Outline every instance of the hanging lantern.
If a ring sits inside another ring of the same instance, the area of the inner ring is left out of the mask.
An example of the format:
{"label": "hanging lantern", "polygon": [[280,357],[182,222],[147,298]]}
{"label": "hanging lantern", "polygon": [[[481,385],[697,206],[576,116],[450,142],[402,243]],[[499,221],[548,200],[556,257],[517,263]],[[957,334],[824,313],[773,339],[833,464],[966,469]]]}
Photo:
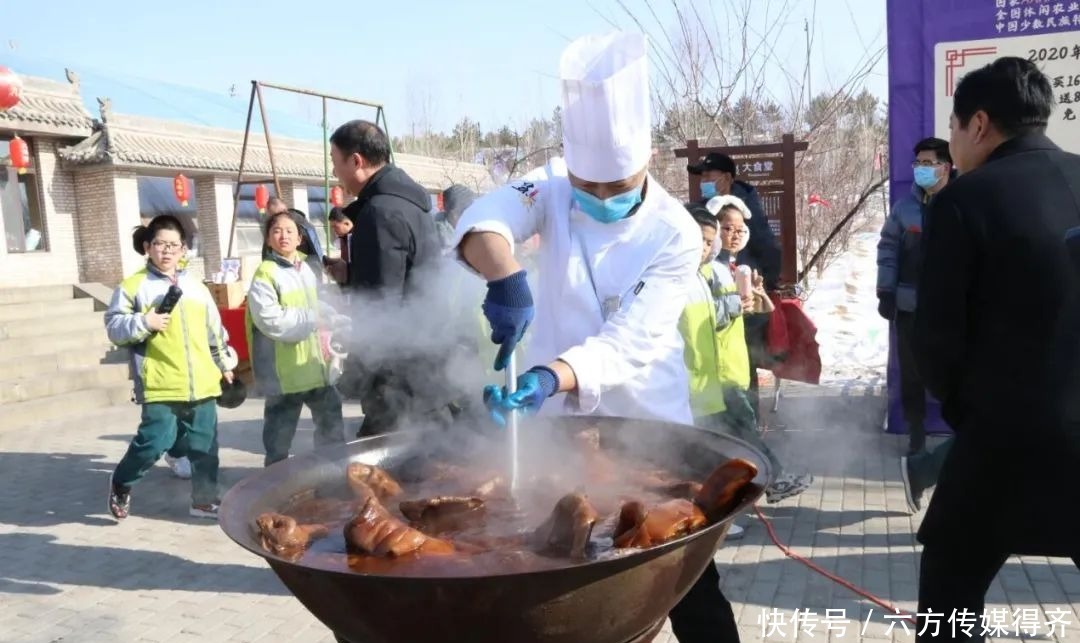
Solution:
{"label": "hanging lantern", "polygon": [[188,186],[188,180],[182,173],[175,176],[173,182],[174,194],[176,198],[180,203],[182,207],[188,207],[190,194]]}
{"label": "hanging lantern", "polygon": [[22,89],[22,81],[16,74],[6,67],[0,66],[0,111],[2,111],[13,108],[20,102]]}
{"label": "hanging lantern", "polygon": [[9,143],[9,156],[11,161],[11,165],[16,168],[19,174],[25,174],[29,166],[30,160],[29,148],[25,140],[16,135]]}
{"label": "hanging lantern", "polygon": [[254,196],[256,205],[260,214],[264,214],[266,210],[266,207],[269,201],[269,189],[264,185],[256,185]]}
{"label": "hanging lantern", "polygon": [[344,202],[344,192],[342,186],[334,186],[330,192],[330,202],[333,207],[341,207]]}

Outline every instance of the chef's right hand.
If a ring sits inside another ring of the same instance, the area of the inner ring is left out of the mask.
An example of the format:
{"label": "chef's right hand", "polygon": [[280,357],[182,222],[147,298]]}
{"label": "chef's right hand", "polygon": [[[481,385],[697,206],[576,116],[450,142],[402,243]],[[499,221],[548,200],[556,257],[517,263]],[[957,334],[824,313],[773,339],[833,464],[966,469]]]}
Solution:
{"label": "chef's right hand", "polygon": [[490,385],[485,387],[483,394],[484,402],[493,421],[500,426],[506,426],[506,418],[509,412],[520,411],[530,415],[538,412],[544,401],[558,392],[561,383],[556,372],[547,366],[536,366],[517,377],[515,393],[509,393],[505,387]]}
{"label": "chef's right hand", "polygon": [[488,282],[487,294],[482,306],[482,310],[492,329],[491,340],[500,346],[494,364],[494,370],[499,371],[503,370],[532,320],[534,315],[533,300],[524,269],[501,279]]}
{"label": "chef's right hand", "polygon": [[166,329],[169,323],[170,318],[170,314],[166,313],[159,313],[154,310],[151,310],[144,314],[144,320],[147,326],[151,331],[156,332],[162,331]]}

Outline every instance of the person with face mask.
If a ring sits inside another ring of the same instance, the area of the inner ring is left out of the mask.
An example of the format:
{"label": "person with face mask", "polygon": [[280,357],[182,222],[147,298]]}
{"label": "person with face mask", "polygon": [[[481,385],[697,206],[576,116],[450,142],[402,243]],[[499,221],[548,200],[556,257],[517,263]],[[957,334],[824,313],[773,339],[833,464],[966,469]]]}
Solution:
{"label": "person with face mask", "polygon": [[755,187],[744,181],[737,179],[738,166],[730,156],[717,152],[707,154],[700,164],[688,166],[688,172],[693,175],[700,175],[702,203],[706,203],[714,197],[731,195],[738,198],[745,203],[751,214],[750,223],[750,241],[742,259],[763,277],[767,290],[775,290],[779,284],[782,259],[781,250],[767,218],[759,195]]}
{"label": "person with face mask", "polygon": [[921,261],[920,241],[926,213],[931,199],[948,184],[952,167],[947,141],[936,138],[927,138],[918,142],[914,148],[915,158],[912,164],[914,180],[911,192],[897,200],[883,226],[877,251],[877,291],[879,315],[895,323],[901,382],[900,387],[904,418],[909,430],[908,458],[924,452],[926,439],[924,423],[926,412],[926,391],[915,367],[912,351],[916,289]]}
{"label": "person with face mask", "polygon": [[[931,201],[922,240],[923,260],[915,307],[914,357],[928,389],[942,404],[942,415],[956,433],[917,536],[922,549],[919,586],[920,641],[956,640],[945,621],[951,613],[985,614],[985,593],[1009,556],[1068,557],[1080,568],[1080,488],[1075,477],[1080,465],[1080,407],[1077,403],[1077,376],[1080,366],[1080,282],[1064,238],[1080,221],[1080,156],[1064,151],[1046,135],[1050,118],[1057,119],[1053,86],[1035,62],[1016,57],[1003,57],[984,67],[968,71],[954,88],[949,151],[961,174]],[[926,615],[942,613],[940,635],[932,636]],[[1030,305],[1007,307],[1008,296]],[[1033,518],[1020,523],[1009,518],[1015,515]]]}
{"label": "person with face mask", "polygon": [[[571,43],[561,56],[564,156],[479,199],[460,218],[452,245],[464,263],[488,282],[482,309],[492,328],[491,339],[500,347],[495,360],[495,370],[505,369],[510,353],[529,329],[528,362],[535,365],[517,378],[515,394],[495,385],[485,389],[485,401],[496,418],[514,409],[531,413],[615,416],[692,424],[690,388],[678,320],[695,284],[702,253],[701,231],[681,203],[647,172],[652,152],[647,41],[640,33],[618,33],[584,37]],[[720,592],[718,570],[711,564],[671,614],[674,632],[681,643],[739,641],[731,606]],[[535,306],[525,271],[514,257],[515,246],[540,233],[536,259],[540,276],[539,306]]]}

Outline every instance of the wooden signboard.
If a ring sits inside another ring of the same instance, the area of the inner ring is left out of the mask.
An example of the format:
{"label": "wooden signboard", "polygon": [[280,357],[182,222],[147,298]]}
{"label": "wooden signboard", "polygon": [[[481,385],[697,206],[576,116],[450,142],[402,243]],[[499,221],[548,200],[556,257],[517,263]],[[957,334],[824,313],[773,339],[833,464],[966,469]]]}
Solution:
{"label": "wooden signboard", "polygon": [[[756,188],[773,232],[780,240],[782,254],[781,285],[794,285],[797,279],[797,246],[795,176],[795,154],[809,148],[806,142],[796,142],[793,135],[785,134],[779,144],[715,147],[701,147],[697,140],[688,140],[685,148],[675,150],[676,157],[687,159],[689,165],[697,164],[709,153],[718,152],[730,156],[737,166],[736,179],[746,182]],[[701,201],[700,176],[688,173],[689,181],[689,196],[691,201]]]}

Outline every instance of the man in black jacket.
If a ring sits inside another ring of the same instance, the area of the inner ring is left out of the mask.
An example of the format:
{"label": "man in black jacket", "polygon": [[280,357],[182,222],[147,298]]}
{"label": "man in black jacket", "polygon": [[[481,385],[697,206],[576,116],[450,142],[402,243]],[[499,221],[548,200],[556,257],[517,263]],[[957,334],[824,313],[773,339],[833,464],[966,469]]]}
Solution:
{"label": "man in black jacket", "polygon": [[[916,362],[929,390],[942,402],[944,416],[956,433],[918,536],[923,548],[919,592],[919,613],[942,613],[938,637],[931,624],[918,640],[967,640],[946,619],[964,609],[975,614],[974,640],[981,640],[979,623],[987,588],[1011,554],[1070,557],[1080,567],[1080,487],[1075,476],[1080,467],[1080,416],[1071,400],[1078,397],[1076,373],[1080,367],[1080,324],[1060,325],[1062,319],[1076,320],[1080,311],[1080,281],[1063,240],[1068,229],[1080,223],[1080,156],[1064,152],[1044,135],[1055,103],[1050,82],[1033,62],[1008,56],[964,76],[954,91],[950,149],[961,175],[932,201],[923,239],[924,261],[918,288],[914,345]],[[1025,302],[1010,309],[1006,301]]]}
{"label": "man in black jacket", "polygon": [[333,172],[345,190],[358,197],[343,210],[353,224],[346,287],[361,338],[349,353],[358,355],[366,375],[359,391],[365,415],[360,435],[373,435],[394,429],[407,413],[419,412],[416,405],[429,393],[428,380],[434,376],[433,369],[421,366],[425,356],[416,350],[418,329],[408,321],[423,311],[420,301],[431,293],[424,287],[427,276],[433,274],[441,252],[428,193],[405,172],[390,163],[390,143],[385,133],[372,122],[354,120],[341,125],[330,137]]}
{"label": "man in black jacket", "polygon": [[358,197],[343,210],[354,225],[348,285],[354,289],[383,297],[404,298],[414,287],[414,278],[420,268],[436,259],[440,251],[428,192],[401,169],[389,163],[390,145],[386,134],[374,124],[363,120],[354,120],[341,125],[330,137],[334,173],[345,189]]}

